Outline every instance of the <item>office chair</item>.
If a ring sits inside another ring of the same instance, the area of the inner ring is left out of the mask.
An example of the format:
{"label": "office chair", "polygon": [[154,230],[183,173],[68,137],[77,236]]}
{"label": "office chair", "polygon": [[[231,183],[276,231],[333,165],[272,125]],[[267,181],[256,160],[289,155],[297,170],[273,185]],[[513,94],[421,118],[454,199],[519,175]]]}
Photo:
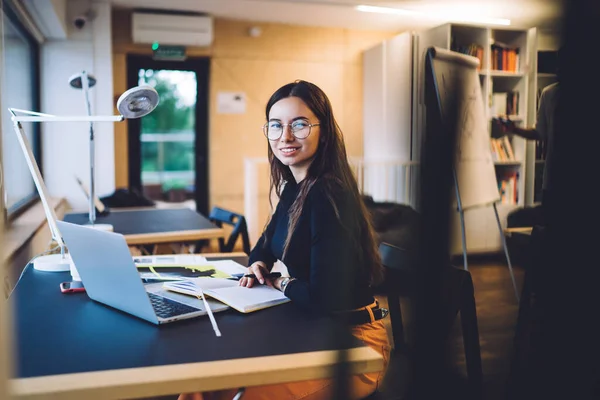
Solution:
{"label": "office chair", "polygon": [[219,227],[222,227],[224,223],[234,227],[226,243],[223,238],[219,238],[219,252],[232,252],[239,236],[241,235],[243,247],[243,251],[247,254],[250,254],[250,245],[247,224],[244,216],[219,207],[213,207],[209,216],[209,220]]}
{"label": "office chair", "polygon": [[385,269],[385,280],[382,286],[376,290],[383,293],[387,298],[392,329],[393,345],[395,352],[406,348],[403,319],[400,304],[400,295],[404,296],[409,295],[414,285],[409,282],[414,281],[415,265],[414,260],[411,260],[406,250],[394,245],[383,242],[379,245],[379,250],[382,262]]}
{"label": "office chair", "polygon": [[508,398],[513,398],[517,399],[526,397],[524,390],[527,386],[527,369],[529,360],[530,346],[530,337],[533,324],[532,316],[535,308],[535,304],[536,282],[539,286],[539,274],[548,263],[546,250],[548,246],[546,228],[542,225],[534,225],[530,237],[528,248],[528,257],[525,261],[525,270],[513,342],[513,351],[507,386],[507,390]]}
{"label": "office chair", "polygon": [[[483,378],[477,318],[475,304],[473,283],[469,271],[449,265],[444,271],[445,275],[442,280],[444,284],[442,294],[445,307],[444,313],[445,317],[444,333],[447,338],[450,334],[456,317],[460,312],[464,348],[469,386],[474,398],[481,398]],[[410,344],[406,344],[403,319],[400,304],[400,297],[411,297],[415,295],[417,262],[405,249],[384,242],[378,247],[386,274],[385,280],[381,287],[376,288],[376,292],[387,297],[393,340],[394,352],[406,353],[410,357],[411,349]]]}

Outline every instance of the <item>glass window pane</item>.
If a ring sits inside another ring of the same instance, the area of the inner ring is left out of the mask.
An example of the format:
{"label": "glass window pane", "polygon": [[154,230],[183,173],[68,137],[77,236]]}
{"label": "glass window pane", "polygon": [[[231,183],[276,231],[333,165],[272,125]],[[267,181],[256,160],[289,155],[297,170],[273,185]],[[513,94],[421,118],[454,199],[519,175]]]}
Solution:
{"label": "glass window pane", "polygon": [[[15,134],[7,107],[28,110],[35,110],[36,102],[34,96],[35,91],[34,84],[34,78],[36,71],[36,61],[34,55],[36,50],[33,46],[7,15],[1,11],[3,22],[3,54],[4,66],[2,74],[2,153],[5,187],[7,198],[7,208],[9,209],[31,195],[36,190],[22,151]],[[34,146],[34,128],[32,123],[22,123],[23,127],[30,144]]]}
{"label": "glass window pane", "polygon": [[195,114],[197,82],[195,72],[190,71],[139,69],[138,76],[140,85],[147,84],[153,86],[160,95],[160,102],[156,109],[150,114],[141,119],[142,180],[145,193],[155,199],[159,199],[169,191],[186,190],[192,193],[195,180]]}

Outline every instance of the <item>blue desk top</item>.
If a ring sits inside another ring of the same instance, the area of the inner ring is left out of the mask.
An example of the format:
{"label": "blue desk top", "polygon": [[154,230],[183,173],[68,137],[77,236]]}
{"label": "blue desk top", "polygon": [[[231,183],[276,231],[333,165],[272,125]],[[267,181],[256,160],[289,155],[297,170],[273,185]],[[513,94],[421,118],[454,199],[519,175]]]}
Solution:
{"label": "blue desk top", "polygon": [[[216,229],[218,228],[205,217],[195,211],[188,208],[179,208],[177,209],[152,209],[130,210],[114,210],[106,215],[98,215],[96,219],[96,223],[101,224],[109,224],[113,225],[114,231],[124,235],[137,234],[145,234],[208,229]],[[64,217],[64,221],[76,224],[86,224],[90,221],[88,213],[67,213]]]}
{"label": "blue desk top", "polygon": [[[20,378],[82,372],[233,359],[336,349],[340,340],[332,341],[333,323],[328,319],[308,314],[289,303],[245,315],[232,310],[214,314],[223,336],[216,338],[208,317],[203,317],[157,326],[89,299],[85,293],[62,294],[59,289],[59,283],[70,280],[69,273],[38,272],[30,265],[7,302],[13,309],[16,370],[15,375]],[[353,346],[362,346],[358,340],[352,340]]]}

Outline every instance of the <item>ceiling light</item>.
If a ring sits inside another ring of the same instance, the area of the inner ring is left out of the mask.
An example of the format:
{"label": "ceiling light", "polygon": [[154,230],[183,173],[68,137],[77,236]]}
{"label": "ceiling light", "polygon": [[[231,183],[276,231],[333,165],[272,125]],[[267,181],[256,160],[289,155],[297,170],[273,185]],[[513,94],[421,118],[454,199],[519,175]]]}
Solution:
{"label": "ceiling light", "polygon": [[420,16],[422,13],[415,11],[408,10],[404,9],[395,8],[364,5],[359,5],[355,7],[356,10],[364,12],[378,13],[399,15],[412,16]]}
{"label": "ceiling light", "polygon": [[466,22],[493,25],[510,25],[511,21],[507,19],[486,17],[477,15],[471,15],[461,12],[454,15],[446,13],[441,14],[435,13],[416,11],[397,8],[363,5],[359,5],[354,8],[358,11],[395,15],[416,17],[421,18],[442,20],[452,22]]}

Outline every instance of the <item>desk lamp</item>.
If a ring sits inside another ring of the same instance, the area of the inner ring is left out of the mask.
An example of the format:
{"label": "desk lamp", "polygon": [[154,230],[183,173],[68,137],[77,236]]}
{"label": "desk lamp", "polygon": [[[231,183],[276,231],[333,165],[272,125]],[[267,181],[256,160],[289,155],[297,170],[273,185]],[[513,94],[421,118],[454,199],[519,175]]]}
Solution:
{"label": "desk lamp", "polygon": [[36,162],[29,142],[25,134],[21,122],[119,122],[129,119],[141,118],[154,110],[159,101],[159,95],[153,87],[144,85],[129,89],[120,96],[117,103],[117,109],[120,115],[100,116],[59,116],[12,108],[8,109],[12,116],[14,130],[20,145],[41,200],[52,237],[60,248],[60,254],[55,254],[37,257],[33,263],[35,269],[45,271],[62,272],[70,270],[74,279],[79,277],[69,257],[65,252],[65,245],[56,224],[57,216],[48,201],[48,191]]}

